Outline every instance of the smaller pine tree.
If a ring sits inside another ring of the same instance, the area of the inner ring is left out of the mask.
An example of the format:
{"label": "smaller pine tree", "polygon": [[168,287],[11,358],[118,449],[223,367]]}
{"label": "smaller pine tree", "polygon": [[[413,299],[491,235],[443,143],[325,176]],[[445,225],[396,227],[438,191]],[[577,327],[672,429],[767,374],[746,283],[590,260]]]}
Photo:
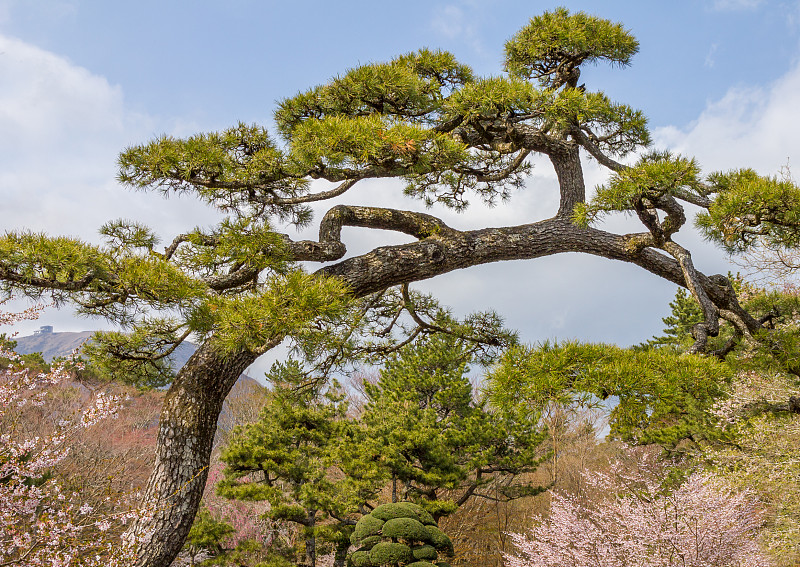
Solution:
{"label": "smaller pine tree", "polygon": [[225,550],[225,542],[235,531],[234,527],[223,520],[215,519],[207,508],[200,508],[187,538],[184,548],[189,554],[191,565],[195,565],[198,559],[222,554]]}
{"label": "smaller pine tree", "polygon": [[673,347],[680,350],[684,350],[692,345],[691,330],[693,325],[703,320],[703,315],[700,306],[685,288],[678,288],[674,300],[669,303],[671,314],[661,319],[665,326],[662,336],[655,336],[641,346],[656,347]]}

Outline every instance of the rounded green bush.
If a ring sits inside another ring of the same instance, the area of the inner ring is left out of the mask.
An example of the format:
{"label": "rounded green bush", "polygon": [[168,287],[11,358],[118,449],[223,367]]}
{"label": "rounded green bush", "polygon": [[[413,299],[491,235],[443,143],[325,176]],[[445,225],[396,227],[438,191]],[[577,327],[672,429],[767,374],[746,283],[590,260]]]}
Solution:
{"label": "rounded green bush", "polygon": [[442,562],[438,562],[434,565],[437,567],[450,567],[452,566],[448,563],[443,561]]}
{"label": "rounded green bush", "polygon": [[438,554],[434,547],[428,544],[419,546],[412,547],[412,554],[415,559],[420,561],[423,560],[434,560],[438,558]]}
{"label": "rounded green bush", "polygon": [[436,526],[427,526],[427,530],[430,535],[430,544],[438,551],[452,557],[454,554],[454,550],[452,542],[449,537]]}
{"label": "rounded green bush", "polygon": [[426,527],[416,519],[406,517],[387,520],[383,526],[382,532],[383,538],[401,539],[413,542],[429,542],[430,536]]}
{"label": "rounded green bush", "polygon": [[[349,555],[348,566],[353,567],[436,567],[434,563],[442,553],[453,556],[453,546],[451,541],[437,526],[431,515],[417,504],[402,502],[381,505],[358,521],[350,538],[352,544],[360,547]],[[447,563],[442,563],[440,567],[450,567]]]}
{"label": "rounded green bush", "polygon": [[436,525],[436,522],[431,514],[427,511],[421,506],[417,504],[409,502],[404,503],[404,505],[413,511],[417,515],[417,519],[424,525]]}
{"label": "rounded green bush", "polygon": [[349,564],[355,567],[372,567],[369,556],[369,551],[354,551],[350,556],[349,560]]}
{"label": "rounded green bush", "polygon": [[417,518],[418,514],[410,505],[410,503],[402,502],[398,503],[391,503],[380,505],[373,510],[370,515],[381,520],[385,521],[398,518]]}
{"label": "rounded green bush", "polygon": [[432,516],[420,506],[414,503],[408,502],[400,502],[398,503],[390,503],[379,506],[372,511],[370,515],[385,521],[398,518],[413,518],[425,525],[437,525]]}
{"label": "rounded green bush", "polygon": [[359,546],[360,544],[359,551],[369,551],[373,546],[383,540],[379,534],[374,536],[370,536],[365,538],[360,541]]}
{"label": "rounded green bush", "polygon": [[400,563],[406,564],[410,562],[413,558],[410,547],[404,544],[389,542],[382,542],[375,545],[369,552],[369,559],[372,564],[377,566],[396,565]]}
{"label": "rounded green bush", "polygon": [[363,539],[375,535],[379,535],[385,522],[369,513],[358,520],[350,539],[353,545],[359,545]]}

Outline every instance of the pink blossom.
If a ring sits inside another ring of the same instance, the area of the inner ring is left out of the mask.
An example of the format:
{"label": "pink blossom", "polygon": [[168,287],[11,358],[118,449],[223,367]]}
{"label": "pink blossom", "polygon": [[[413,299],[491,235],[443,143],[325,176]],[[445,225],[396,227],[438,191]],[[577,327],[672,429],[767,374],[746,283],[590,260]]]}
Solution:
{"label": "pink blossom", "polygon": [[510,567],[765,567],[772,565],[759,549],[756,538],[763,523],[763,511],[752,494],[745,492],[734,492],[720,481],[702,473],[696,473],[674,490],[665,490],[662,484],[664,477],[655,477],[644,462],[644,467],[633,473],[622,473],[618,467],[608,475],[598,473],[588,474],[584,477],[594,493],[608,495],[598,502],[589,503],[572,495],[553,493],[550,517],[542,520],[526,534],[509,534],[518,553],[506,555],[506,565]]}

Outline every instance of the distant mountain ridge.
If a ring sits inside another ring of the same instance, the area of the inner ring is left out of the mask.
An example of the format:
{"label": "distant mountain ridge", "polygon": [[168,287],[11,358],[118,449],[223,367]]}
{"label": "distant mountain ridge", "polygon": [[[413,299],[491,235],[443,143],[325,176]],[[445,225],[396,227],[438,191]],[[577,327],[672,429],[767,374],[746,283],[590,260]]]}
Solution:
{"label": "distant mountain ridge", "polygon": [[[17,343],[15,351],[20,354],[28,354],[40,352],[46,362],[51,362],[54,358],[67,356],[82,346],[92,335],[93,331],[53,333],[51,327],[45,326],[33,335],[13,338]],[[44,330],[49,328],[49,332]]]}
{"label": "distant mountain ridge", "polygon": [[[43,326],[32,335],[14,338],[17,344],[14,350],[20,354],[29,354],[40,352],[47,363],[55,358],[68,356],[81,347],[96,331],[68,332],[54,332],[52,326]],[[175,371],[179,370],[199,347],[191,342],[183,341],[169,357]],[[250,382],[254,385],[260,386],[256,380],[245,374],[241,374],[239,381]]]}
{"label": "distant mountain ridge", "polygon": [[[81,347],[93,335],[95,331],[71,332],[54,332],[52,326],[43,326],[32,335],[14,338],[17,344],[14,350],[20,354],[29,354],[40,352],[45,360],[49,362],[58,357],[68,356]],[[224,401],[218,420],[218,434],[215,444],[221,439],[220,434],[230,431],[235,425],[240,424],[241,410],[237,411],[237,407],[247,406],[247,400],[264,392],[265,387],[256,380],[246,374],[242,374],[232,388],[229,394]],[[180,369],[197,349],[197,345],[185,341],[177,347],[170,357],[175,372]],[[152,421],[147,427],[158,428],[158,414],[154,413]],[[82,388],[82,384],[75,382],[76,387]],[[164,389],[159,394],[165,394]]]}

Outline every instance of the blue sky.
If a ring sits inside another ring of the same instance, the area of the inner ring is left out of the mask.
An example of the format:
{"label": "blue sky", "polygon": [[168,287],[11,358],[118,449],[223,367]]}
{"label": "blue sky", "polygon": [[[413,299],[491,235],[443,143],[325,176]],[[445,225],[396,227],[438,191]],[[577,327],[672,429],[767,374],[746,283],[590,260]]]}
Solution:
{"label": "blue sky", "polygon": [[[500,74],[503,43],[533,16],[560,4],[536,1],[372,2],[153,0],[130,2],[66,0],[0,0],[0,185],[2,230],[28,228],[96,240],[96,229],[108,219],[124,217],[148,222],[168,238],[177,231],[212,222],[215,216],[189,199],[162,199],[120,188],[114,180],[114,158],[122,148],[164,133],[178,135],[223,128],[238,121],[270,124],[275,101],[324,81],[360,63],[385,60],[423,46],[447,49],[482,75]],[[629,69],[598,67],[583,72],[587,87],[643,110],[649,116],[656,143],[697,157],[707,171],[751,165],[763,173],[776,173],[780,166],[800,160],[800,67],[800,2],[759,0],[680,0],[671,2],[599,1],[561,2],[566,7],[622,22],[640,40],[640,50]],[[594,258],[567,256],[478,267],[422,284],[462,314],[472,309],[497,308],[528,342],[556,337],[632,344],[658,332],[675,288],[632,267]],[[462,215],[441,212],[454,228],[522,223],[551,215],[555,201],[553,172],[538,161],[527,188],[506,205],[491,210],[475,205]],[[400,197],[396,184],[366,183],[342,202],[364,202],[419,209],[419,204]],[[688,233],[682,242],[696,249],[696,263],[708,274],[732,269],[722,254]],[[50,312],[39,322],[19,327],[24,334],[39,324],[55,324],[57,331],[97,328],[101,322],[74,319],[68,312]],[[352,251],[399,240],[396,235],[375,235],[349,229],[344,234]],[[604,173],[588,163],[589,185],[601,183]],[[610,228],[624,227],[624,220],[611,220]]]}
{"label": "blue sky", "polygon": [[[533,15],[559,4],[547,2],[487,1],[437,2],[405,1],[401,3],[240,0],[141,0],[137,2],[46,0],[5,0],[0,3],[0,32],[57,54],[123,88],[128,107],[166,119],[190,117],[216,129],[238,120],[269,121],[273,101],[325,80],[355,64],[385,59],[423,46],[440,47],[451,51],[481,74],[499,74],[503,43]],[[648,2],[592,1],[563,3],[572,10],[584,10],[623,23],[640,39],[641,49],[632,68],[624,72],[597,70],[598,86],[646,110],[654,125],[682,125],[696,118],[708,100],[720,99],[731,86],[764,84],[781,76],[797,61],[799,20],[796,3],[752,0]]]}

